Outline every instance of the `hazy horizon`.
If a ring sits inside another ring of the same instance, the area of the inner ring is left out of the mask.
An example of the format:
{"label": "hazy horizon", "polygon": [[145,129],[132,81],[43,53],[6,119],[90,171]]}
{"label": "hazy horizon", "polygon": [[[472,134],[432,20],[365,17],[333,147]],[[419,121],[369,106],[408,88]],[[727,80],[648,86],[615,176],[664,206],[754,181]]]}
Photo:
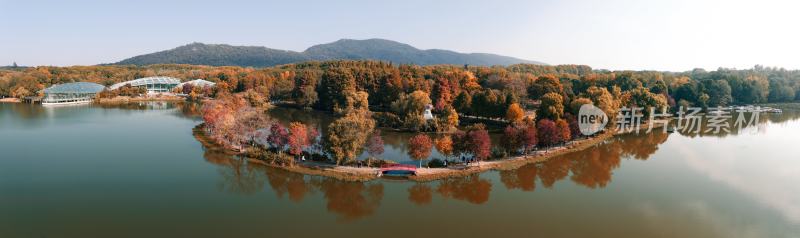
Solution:
{"label": "hazy horizon", "polygon": [[686,71],[696,68],[750,68],[756,65],[800,70],[800,61],[794,60],[794,55],[800,55],[800,48],[795,45],[800,39],[800,34],[793,31],[793,23],[800,22],[800,15],[792,14],[800,3],[774,0],[755,2],[739,1],[659,1],[641,2],[630,0],[605,1],[601,3],[590,1],[509,1],[504,3],[469,1],[412,1],[375,3],[367,1],[292,3],[185,1],[162,2],[149,0],[133,2],[84,0],[71,2],[47,1],[16,2],[0,0],[0,20],[7,24],[6,34],[0,38],[0,65],[18,64],[28,66],[50,65],[61,66],[113,63],[133,56],[161,51],[192,43],[262,46],[275,49],[302,51],[313,45],[328,43],[341,39],[364,39],[379,38],[405,43],[420,49],[443,49],[466,53],[490,53],[552,64],[580,64],[599,69],[634,70]]}

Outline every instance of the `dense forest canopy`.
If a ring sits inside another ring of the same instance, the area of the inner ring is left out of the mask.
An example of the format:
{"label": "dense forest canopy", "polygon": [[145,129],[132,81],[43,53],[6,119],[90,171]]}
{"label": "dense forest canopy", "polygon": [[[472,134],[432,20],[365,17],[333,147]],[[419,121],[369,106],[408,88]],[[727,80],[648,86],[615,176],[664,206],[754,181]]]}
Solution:
{"label": "dense forest canopy", "polygon": [[34,96],[50,85],[73,82],[93,82],[106,85],[138,78],[159,75],[179,78],[184,80],[203,79],[219,83],[212,97],[221,94],[246,93],[252,100],[289,101],[323,110],[334,111],[338,105],[345,105],[347,93],[366,92],[371,110],[381,112],[379,122],[402,124],[410,120],[417,120],[421,103],[431,103],[438,113],[455,113],[492,118],[503,118],[507,116],[509,107],[516,103],[527,109],[542,105],[564,108],[562,112],[552,114],[553,120],[564,115],[560,113],[574,113],[572,104],[589,101],[608,107],[609,113],[619,106],[652,106],[663,107],[690,106],[709,107],[800,100],[800,71],[756,66],[752,69],[738,70],[721,68],[711,72],[700,69],[686,72],[616,71],[594,70],[584,65],[562,65],[554,66],[527,64],[519,64],[502,67],[439,65],[426,66],[403,64],[398,65],[386,62],[337,60],[333,61],[296,63],[264,68],[225,66],[221,67],[171,64],[142,66],[94,66],[7,68],[0,70],[0,97],[19,97]]}

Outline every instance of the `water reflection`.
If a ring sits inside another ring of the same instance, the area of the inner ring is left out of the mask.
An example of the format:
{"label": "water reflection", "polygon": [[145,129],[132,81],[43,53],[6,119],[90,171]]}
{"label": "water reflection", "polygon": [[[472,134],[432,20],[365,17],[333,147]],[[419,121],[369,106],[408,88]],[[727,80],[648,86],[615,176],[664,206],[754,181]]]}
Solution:
{"label": "water reflection", "polygon": [[443,198],[451,198],[468,202],[474,204],[482,204],[488,201],[490,192],[492,188],[492,184],[486,179],[481,179],[479,174],[463,177],[446,179],[439,181],[439,185],[436,190]]}
{"label": "water reflection", "polygon": [[669,134],[658,132],[644,135],[628,135],[616,137],[592,148],[582,151],[552,158],[542,163],[525,165],[516,170],[504,171],[500,172],[501,181],[507,189],[519,189],[525,191],[534,191],[536,187],[537,178],[545,188],[552,188],[555,183],[568,177],[574,182],[589,188],[602,188],[608,185],[612,179],[613,170],[619,168],[622,158],[629,158],[645,160],[658,150],[658,146],[666,141]]}
{"label": "water reflection", "polygon": [[383,183],[374,183],[352,182],[342,181],[334,179],[321,177],[318,177],[310,181],[315,188],[322,192],[327,203],[327,207],[328,211],[339,214],[341,219],[348,221],[352,220],[373,214],[380,204],[384,193],[384,187]]}
{"label": "water reflection", "polygon": [[261,170],[253,166],[246,165],[243,160],[233,160],[225,166],[221,166],[218,170],[221,180],[218,186],[221,190],[232,193],[247,195],[251,195],[261,191],[266,182],[267,178]]}
{"label": "water reflection", "polygon": [[270,186],[275,193],[280,199],[287,195],[290,200],[294,202],[301,202],[306,196],[314,191],[314,187],[306,180],[304,175],[283,170],[271,168],[261,165],[256,165],[253,166],[260,166],[262,170],[266,175]]}
{"label": "water reflection", "polygon": [[[39,118],[45,113],[46,108],[39,105],[30,104],[26,103],[0,103],[0,116],[6,116],[10,117],[12,116],[17,117],[21,119],[27,119],[27,120]],[[9,111],[14,113],[6,113]]]}
{"label": "water reflection", "polygon": [[426,205],[431,203],[433,195],[432,190],[430,186],[424,183],[416,183],[415,185],[408,189],[408,200],[417,205]]}
{"label": "water reflection", "polygon": [[[759,113],[757,116],[752,113],[744,113],[740,114],[736,112],[732,114],[725,114],[732,117],[724,121],[719,130],[711,126],[714,124],[709,123],[709,115],[704,116],[698,126],[691,126],[683,130],[675,130],[680,134],[691,138],[700,137],[716,137],[721,138],[731,136],[736,136],[744,134],[763,134],[767,132],[767,123],[782,124],[797,119],[800,115],[800,111],[794,110],[787,110],[782,113]],[[673,120],[672,126],[676,126]],[[737,123],[737,119],[742,120]],[[753,123],[749,122],[753,119]]]}
{"label": "water reflection", "polygon": [[[197,103],[183,102],[167,102],[150,101],[146,102],[140,102],[116,104],[101,104],[95,103],[91,104],[71,105],[43,106],[39,104],[19,103],[0,103],[0,120],[8,122],[14,122],[14,125],[6,124],[1,126],[16,127],[17,129],[28,128],[39,128],[50,123],[68,124],[71,123],[80,123],[95,118],[98,114],[103,115],[119,115],[120,112],[127,113],[138,113],[155,110],[163,110],[177,117],[198,120],[201,118],[200,111],[201,105]],[[97,108],[114,110],[96,110]]]}
{"label": "water reflection", "polygon": [[337,214],[342,221],[350,221],[373,214],[379,206],[384,194],[382,182],[349,182],[321,176],[309,176],[263,165],[256,163],[249,163],[245,160],[213,148],[205,148],[204,157],[208,162],[219,166],[218,171],[221,179],[219,187],[222,191],[235,194],[246,195],[252,195],[264,189],[267,183],[278,198],[286,197],[293,202],[301,202],[310,194],[318,192],[322,194],[329,212]]}

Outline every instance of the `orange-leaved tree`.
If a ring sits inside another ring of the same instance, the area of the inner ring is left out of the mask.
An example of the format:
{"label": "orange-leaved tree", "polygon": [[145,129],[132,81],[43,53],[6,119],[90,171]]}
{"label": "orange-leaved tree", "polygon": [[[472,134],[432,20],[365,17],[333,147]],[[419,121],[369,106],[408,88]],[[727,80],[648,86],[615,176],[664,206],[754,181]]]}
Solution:
{"label": "orange-leaved tree", "polygon": [[421,168],[422,161],[430,156],[433,145],[431,138],[424,134],[419,134],[409,139],[408,145],[408,154],[412,159],[420,162],[420,166]]}

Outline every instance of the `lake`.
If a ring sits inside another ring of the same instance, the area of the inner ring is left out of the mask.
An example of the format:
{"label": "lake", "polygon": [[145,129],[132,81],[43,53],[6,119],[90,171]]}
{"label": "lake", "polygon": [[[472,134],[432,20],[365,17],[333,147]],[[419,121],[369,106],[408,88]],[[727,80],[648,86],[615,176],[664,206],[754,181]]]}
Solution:
{"label": "lake", "polygon": [[[196,116],[200,107],[191,104],[147,103],[113,107],[92,105],[48,108],[33,104],[0,104],[0,237],[487,237],[800,237],[800,158],[795,148],[800,140],[800,113],[788,110],[782,114],[762,115],[758,126],[732,133],[708,134],[655,133],[619,136],[588,149],[510,171],[493,171],[466,177],[423,183],[384,179],[367,182],[345,182],[323,177],[301,175],[254,164],[202,147],[190,130],[202,121]],[[404,143],[413,134],[383,132],[388,158],[413,164],[405,155]],[[270,113],[280,121],[296,120],[324,125],[331,119],[320,113],[278,108]]]}

